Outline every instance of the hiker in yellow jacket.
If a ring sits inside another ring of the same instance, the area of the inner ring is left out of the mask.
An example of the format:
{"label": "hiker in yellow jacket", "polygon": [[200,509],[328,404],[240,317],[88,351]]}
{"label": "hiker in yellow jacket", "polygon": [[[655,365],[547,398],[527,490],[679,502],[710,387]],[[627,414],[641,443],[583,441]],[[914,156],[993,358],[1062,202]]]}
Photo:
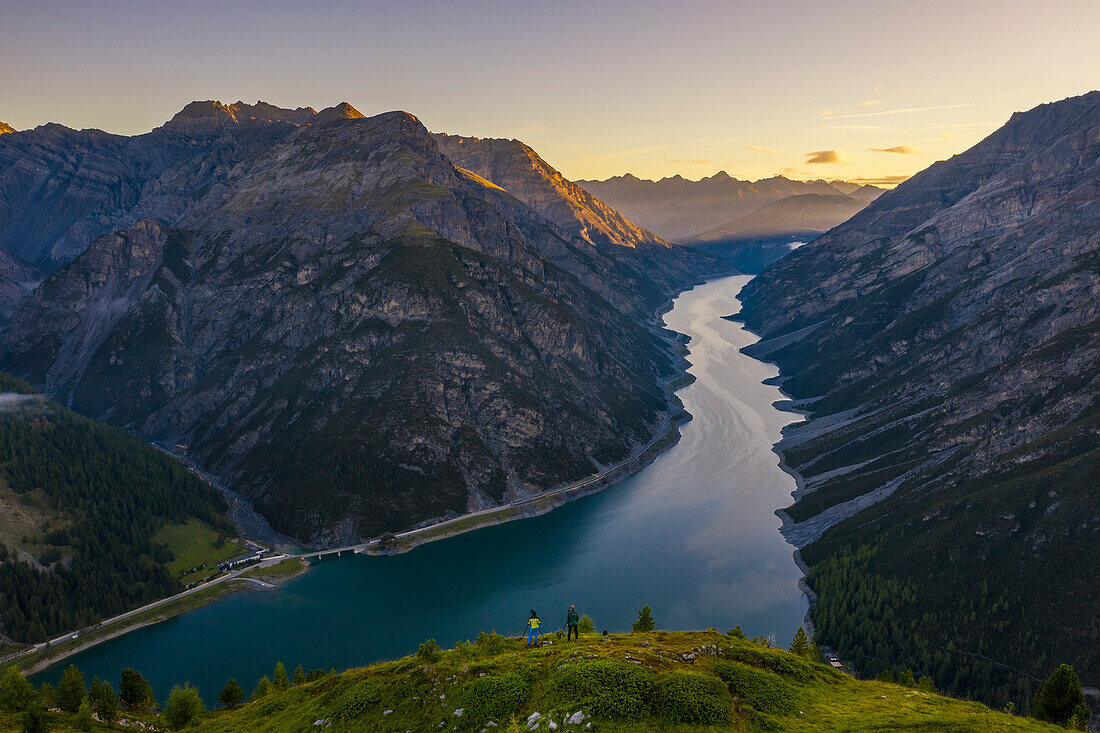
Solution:
{"label": "hiker in yellow jacket", "polygon": [[532,609],[531,612],[531,616],[527,623],[527,627],[526,631],[527,635],[527,642],[525,646],[529,647],[533,644],[537,647],[539,646],[538,639],[539,633],[539,629],[541,622],[537,615],[536,611]]}

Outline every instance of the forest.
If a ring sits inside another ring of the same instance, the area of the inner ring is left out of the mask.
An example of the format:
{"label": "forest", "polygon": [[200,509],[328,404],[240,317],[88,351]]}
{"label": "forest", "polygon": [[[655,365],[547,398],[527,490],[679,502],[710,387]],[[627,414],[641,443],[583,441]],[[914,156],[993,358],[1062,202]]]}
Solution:
{"label": "forest", "polygon": [[[69,630],[78,629],[182,590],[179,582],[164,566],[173,559],[170,548],[151,539],[163,525],[197,518],[229,537],[237,534],[226,516],[227,506],[222,493],[174,459],[124,431],[86,418],[44,398],[0,410],[0,487],[15,500],[47,517],[37,534],[0,545],[0,632],[18,642],[38,642]],[[0,393],[35,394],[30,385],[0,372]]]}

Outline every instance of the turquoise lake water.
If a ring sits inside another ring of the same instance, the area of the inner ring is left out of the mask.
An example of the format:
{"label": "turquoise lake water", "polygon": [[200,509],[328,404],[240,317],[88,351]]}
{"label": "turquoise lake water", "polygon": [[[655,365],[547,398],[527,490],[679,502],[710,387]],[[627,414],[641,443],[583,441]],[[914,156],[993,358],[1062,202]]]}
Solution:
{"label": "turquoise lake water", "polygon": [[277,589],[240,592],[182,616],[121,636],[63,661],[35,678],[55,682],[69,662],[116,685],[123,668],[136,668],[149,679],[162,702],[173,683],[192,681],[211,705],[230,676],[248,690],[281,659],[291,671],[297,666],[338,670],[411,653],[428,637],[447,647],[487,629],[518,636],[532,607],[551,629],[562,625],[570,602],[593,618],[600,630],[628,631],[640,606],[650,604],[659,629],[697,629],[711,625],[723,631],[739,623],[749,635],[772,634],[785,645],[802,622],[808,604],[796,585],[800,576],[773,511],[789,505],[795,481],[780,470],[771,448],[792,416],[771,406],[781,392],[760,382],[776,374],[775,368],[739,353],[738,349],[756,340],[738,325],[720,318],[739,309],[735,297],[748,276],[711,281],[681,295],[664,319],[671,328],[691,336],[689,362],[698,381],[678,392],[693,419],[682,427],[682,440],[637,475],[597,495],[578,500],[542,516],[491,527],[432,543],[396,557],[347,556],[322,562]]}

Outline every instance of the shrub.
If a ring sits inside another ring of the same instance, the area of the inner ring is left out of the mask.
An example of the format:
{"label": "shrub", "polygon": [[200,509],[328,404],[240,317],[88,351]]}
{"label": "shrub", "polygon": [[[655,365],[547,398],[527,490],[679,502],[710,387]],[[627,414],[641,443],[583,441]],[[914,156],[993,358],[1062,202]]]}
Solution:
{"label": "shrub", "polygon": [[383,690],[381,685],[377,680],[368,679],[355,684],[344,692],[337,701],[334,709],[333,716],[341,720],[351,720],[360,716],[369,710],[378,706],[382,702]]}
{"label": "shrub", "polygon": [[891,670],[887,668],[881,671],[875,678],[876,680],[881,682],[894,684],[895,680]]}
{"label": "shrub", "polygon": [[433,639],[429,639],[418,646],[417,657],[426,664],[432,664],[438,661],[441,655],[441,651],[437,642]]}
{"label": "shrub", "polygon": [[916,685],[917,689],[926,692],[934,694],[938,692],[934,681],[930,676],[924,675],[919,678]]}
{"label": "shrub", "polygon": [[650,714],[655,679],[649,670],[620,660],[597,659],[578,662],[568,665],[554,674],[551,680],[551,690],[562,705],[572,708],[582,708],[597,718],[637,720]]}
{"label": "shrub", "polygon": [[495,655],[500,653],[504,650],[506,642],[504,637],[498,634],[494,630],[490,633],[480,632],[475,642],[475,645],[490,655]]}
{"label": "shrub", "polygon": [[728,635],[734,638],[743,640],[748,638],[747,637],[740,625],[735,625],[728,633]]}
{"label": "shrub", "polygon": [[197,689],[188,683],[183,686],[176,685],[172,688],[164,709],[164,717],[168,727],[174,730],[179,730],[187,726],[200,714],[205,711],[205,707]]}
{"label": "shrub", "polygon": [[306,681],[306,674],[302,665],[298,665],[295,670],[293,674],[293,684],[296,686],[301,684]]}
{"label": "shrub", "polygon": [[530,695],[530,686],[521,674],[510,673],[483,677],[473,681],[463,692],[462,701],[465,712],[460,721],[460,729],[480,729],[490,720],[500,721],[519,712]]}
{"label": "shrub", "polygon": [[898,674],[897,681],[898,684],[908,687],[916,687],[916,681],[913,672],[907,669]]}
{"label": "shrub", "polygon": [[681,671],[674,671],[658,679],[654,699],[654,710],[667,721],[689,723],[726,723],[732,719],[732,702],[726,686],[721,679],[712,675]]}
{"label": "shrub", "polygon": [[795,689],[776,674],[735,662],[718,662],[712,670],[729,686],[730,692],[738,699],[741,706],[749,707],[754,711],[769,714],[785,714],[794,710]]}
{"label": "shrub", "polygon": [[578,623],[578,632],[581,634],[591,634],[596,633],[597,628],[593,620],[586,614],[583,614]]}
{"label": "shrub", "polygon": [[251,700],[257,700],[269,694],[271,690],[272,684],[270,680],[266,675],[259,680],[255,689],[251,696]]}
{"label": "shrub", "polygon": [[50,729],[49,719],[40,706],[32,705],[24,714],[22,720],[22,733],[49,733]]}

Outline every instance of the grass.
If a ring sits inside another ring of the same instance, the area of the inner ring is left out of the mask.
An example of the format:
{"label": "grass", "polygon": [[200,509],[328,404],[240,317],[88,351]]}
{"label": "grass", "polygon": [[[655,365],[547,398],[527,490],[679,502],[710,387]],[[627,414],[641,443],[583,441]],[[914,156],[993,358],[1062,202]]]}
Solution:
{"label": "grass", "polygon": [[236,540],[222,538],[219,547],[219,533],[209,525],[197,519],[191,518],[187,522],[165,525],[154,537],[154,541],[168,545],[174,556],[174,560],[167,564],[169,572],[185,586],[194,581],[202,579],[216,571],[219,562],[244,554],[248,549]]}
{"label": "grass", "polygon": [[[1028,719],[995,712],[984,706],[892,684],[858,681],[823,664],[716,632],[658,632],[642,635],[585,636],[578,642],[553,641],[551,646],[527,650],[517,638],[461,644],[429,663],[413,656],[331,675],[267,695],[232,710],[218,710],[204,714],[192,730],[218,733],[243,730],[276,732],[310,730],[318,719],[326,731],[480,731],[491,720],[499,725],[488,730],[509,731],[512,716],[526,729],[526,719],[534,712],[555,721],[560,731],[582,730],[589,721],[595,731],[831,731],[1054,731],[1059,729]],[[581,711],[589,716],[579,725],[563,725],[564,716]]]}
{"label": "grass", "polygon": [[246,578],[252,578],[263,581],[273,583],[281,582],[297,576],[308,569],[309,561],[299,558],[288,558],[274,565],[266,567],[258,567],[244,573],[239,577]]}

